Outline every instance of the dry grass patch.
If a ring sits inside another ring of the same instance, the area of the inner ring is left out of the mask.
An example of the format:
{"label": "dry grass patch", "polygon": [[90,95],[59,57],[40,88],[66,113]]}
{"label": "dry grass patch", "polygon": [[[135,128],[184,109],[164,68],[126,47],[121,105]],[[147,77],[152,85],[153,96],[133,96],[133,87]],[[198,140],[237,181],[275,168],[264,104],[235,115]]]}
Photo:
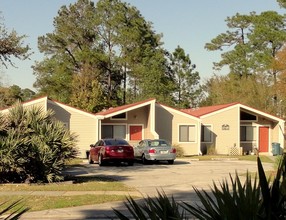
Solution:
{"label": "dry grass patch", "polygon": [[[122,195],[87,195],[65,196],[26,196],[28,195],[10,196],[6,195],[0,197],[0,203],[2,203],[8,201],[17,201],[21,199],[23,202],[20,206],[30,207],[29,208],[31,209],[27,212],[45,210],[62,208],[82,206],[85,205],[91,205],[104,203],[109,202],[118,201],[122,201],[126,199],[126,196]],[[14,208],[19,208],[19,206],[17,206]],[[3,205],[2,208],[6,208]]]}

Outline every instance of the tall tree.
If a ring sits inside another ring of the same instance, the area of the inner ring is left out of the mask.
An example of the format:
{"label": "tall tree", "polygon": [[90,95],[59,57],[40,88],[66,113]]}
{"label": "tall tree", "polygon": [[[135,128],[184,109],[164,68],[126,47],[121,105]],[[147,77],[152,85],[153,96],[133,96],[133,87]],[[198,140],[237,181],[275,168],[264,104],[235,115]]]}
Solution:
{"label": "tall tree", "polygon": [[284,44],[286,37],[285,26],[286,28],[285,16],[273,11],[266,11],[258,15],[253,12],[248,15],[244,15],[236,14],[235,16],[226,18],[227,26],[233,31],[228,31],[225,33],[219,35],[204,46],[206,49],[211,51],[216,50],[221,50],[226,47],[230,47],[231,49],[222,54],[222,58],[219,63],[215,63],[215,67],[220,69],[224,66],[228,66],[230,69],[230,73],[241,75],[247,75],[260,72],[267,72],[271,74],[275,77],[275,73],[271,70],[270,66],[277,53]]}
{"label": "tall tree", "polygon": [[[99,82],[96,78],[96,74],[94,74],[96,70],[91,71],[88,67],[84,67],[84,68],[81,73],[74,76],[74,79],[72,83],[72,91],[73,91],[70,102],[72,106],[91,112],[97,112],[102,110],[103,109],[108,107],[108,103],[106,99],[106,96],[104,96],[102,88]],[[94,103],[99,103],[95,106]]]}
{"label": "tall tree", "polygon": [[286,0],[277,0],[278,4],[279,2],[280,7],[286,8]]}
{"label": "tall tree", "polygon": [[[131,82],[136,81],[140,92],[139,98],[143,98],[143,94],[147,91],[149,96],[167,93],[166,85],[172,80],[165,73],[165,65],[164,52],[160,47],[160,36],[156,34],[152,29],[151,23],[147,22],[136,8],[129,5],[118,0],[99,0],[95,6],[90,0],[78,0],[76,3],[68,7],[64,6],[59,10],[58,15],[54,20],[55,31],[39,38],[38,44],[41,52],[45,53],[45,59],[41,62],[36,63],[34,67],[35,74],[37,78],[35,85],[41,93],[45,93],[59,100],[67,103],[71,103],[71,97],[78,92],[73,90],[73,85],[80,83],[84,84],[81,88],[86,90],[85,94],[94,92],[90,86],[85,86],[85,80],[79,80],[79,77],[83,76],[91,77],[97,87],[98,92],[102,94],[107,106],[112,106],[121,104],[125,102],[124,97],[128,86],[133,86]],[[152,90],[154,83],[147,88],[147,82],[150,72],[152,72],[154,78],[158,78],[160,83],[158,88]],[[98,109],[97,105],[102,105],[101,100],[93,100],[94,107],[89,106],[88,109]],[[86,71],[87,66],[89,70],[88,76]],[[159,87],[162,91],[158,91]],[[161,86],[162,83],[166,84]]]}
{"label": "tall tree", "polygon": [[31,99],[35,96],[35,92],[27,88],[26,89],[22,89],[18,86],[17,85],[13,85],[9,87],[6,87],[0,86],[0,107],[3,108],[11,106],[17,102],[18,101],[26,101]]}
{"label": "tall tree", "polygon": [[277,102],[278,115],[281,117],[286,118],[286,49],[284,48],[283,47],[278,53],[276,57],[273,61],[272,66],[273,70],[278,74],[276,86]]}
{"label": "tall tree", "polygon": [[[274,11],[261,12],[259,15],[253,12],[248,15],[243,15],[237,14],[232,17],[228,17],[226,21],[228,26],[232,31],[227,31],[226,33],[220,34],[204,47],[210,51],[215,50],[222,50],[227,46],[231,46],[226,52],[222,53],[222,60],[214,65],[220,70],[224,66],[228,66],[230,71],[229,74],[234,74],[239,76],[245,80],[247,76],[260,74],[267,80],[266,84],[272,89],[272,105],[274,105],[273,110],[277,104],[277,85],[276,87],[277,79],[277,71],[272,68],[273,59],[275,59],[279,51],[283,46],[286,40],[286,36],[285,27],[286,29],[285,15],[281,15]],[[267,97],[261,96],[256,98],[264,99]],[[265,74],[267,74],[272,77],[265,77]],[[235,94],[239,97],[240,97],[240,94]]]}
{"label": "tall tree", "polygon": [[227,17],[226,21],[227,25],[230,30],[227,30],[226,33],[219,34],[218,36],[211,40],[211,42],[205,44],[205,48],[210,51],[221,50],[226,49],[226,52],[222,53],[221,57],[222,57],[221,61],[217,63],[214,63],[214,68],[217,70],[221,70],[222,67],[227,66],[229,67],[231,73],[234,73],[241,76],[246,75],[253,73],[251,60],[247,56],[249,53],[250,49],[248,45],[248,40],[247,36],[249,35],[251,24],[252,17],[256,15],[253,12],[249,15],[242,15],[238,13],[232,17]]}
{"label": "tall tree", "polygon": [[[30,55],[29,51],[30,49],[31,48],[27,45],[25,46],[23,41],[26,36],[24,35],[18,35],[16,31],[14,30],[13,29],[10,33],[2,22],[0,22],[0,60],[1,64],[7,68],[7,64],[9,64],[13,66],[15,66],[13,62],[12,61],[12,57],[14,57],[18,59],[23,60],[27,59]],[[2,20],[1,17],[0,20]]]}
{"label": "tall tree", "polygon": [[45,57],[43,61],[35,63],[34,70],[36,77],[35,87],[38,88],[40,93],[48,94],[51,97],[63,102],[68,103],[70,102],[70,97],[73,91],[72,92],[73,75],[80,74],[84,65],[88,64],[95,69],[97,68],[98,64],[97,60],[99,48],[97,42],[97,36],[94,31],[95,9],[94,4],[87,0],[80,0],[74,4],[69,6],[62,6],[54,20],[54,25],[55,29],[53,33],[49,33],[38,38],[38,45],[40,52],[44,53]]}
{"label": "tall tree", "polygon": [[247,105],[263,110],[270,113],[275,113],[276,110],[273,104],[273,92],[272,88],[269,84],[269,75],[265,73],[263,74],[255,74],[248,76],[243,76],[241,77],[234,74],[230,74],[223,76],[219,76],[215,75],[208,79],[204,86],[204,92],[206,93],[206,97],[202,100],[201,105],[205,106],[229,103],[234,102],[240,102]]}
{"label": "tall tree", "polygon": [[171,62],[170,66],[173,72],[176,85],[176,90],[174,95],[176,106],[180,108],[184,108],[197,107],[198,100],[196,99],[199,97],[201,90],[199,84],[200,77],[197,71],[194,71],[195,67],[195,64],[192,64],[189,55],[185,53],[184,49],[178,46],[172,54],[171,57]]}

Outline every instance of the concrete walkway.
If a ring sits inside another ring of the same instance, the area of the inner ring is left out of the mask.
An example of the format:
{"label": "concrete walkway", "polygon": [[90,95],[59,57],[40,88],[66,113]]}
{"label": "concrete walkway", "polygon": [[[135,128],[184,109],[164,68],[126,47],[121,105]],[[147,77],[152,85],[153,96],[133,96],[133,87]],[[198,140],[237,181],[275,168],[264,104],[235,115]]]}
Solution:
{"label": "concrete walkway", "polygon": [[[236,172],[240,173],[253,172],[257,171],[257,167],[256,162],[248,161],[229,160],[203,161],[194,161],[187,159],[177,159],[173,165],[164,164],[144,165],[135,163],[134,166],[112,166],[100,167],[96,164],[91,165],[86,162],[83,167],[76,167],[68,171],[70,175],[93,175],[109,177],[121,182],[129,186],[136,188],[139,192],[126,192],[118,191],[114,192],[82,191],[59,191],[45,192],[41,191],[9,192],[0,192],[0,196],[6,194],[39,195],[60,196],[90,194],[103,196],[112,194],[129,195],[139,196],[138,202],[143,201],[143,197],[152,197],[158,195],[158,191],[163,190],[169,197],[174,196],[176,201],[189,202],[199,202],[192,187],[196,187],[199,189],[204,189],[208,191],[214,182],[218,183],[232,175]],[[120,210],[128,216],[128,213],[123,201],[100,204],[67,208],[30,212],[25,213],[20,219],[23,220],[53,220],[57,219],[61,220],[98,219],[116,219],[113,209]],[[266,162],[263,166],[265,170],[273,170],[273,164]],[[240,180],[243,182],[243,175]]]}

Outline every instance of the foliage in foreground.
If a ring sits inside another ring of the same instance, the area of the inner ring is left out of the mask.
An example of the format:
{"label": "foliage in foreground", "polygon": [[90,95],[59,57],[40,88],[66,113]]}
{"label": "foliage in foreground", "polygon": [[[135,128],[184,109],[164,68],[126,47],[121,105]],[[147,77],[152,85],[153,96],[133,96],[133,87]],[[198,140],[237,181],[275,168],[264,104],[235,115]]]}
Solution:
{"label": "foliage in foreground", "polygon": [[[214,219],[238,219],[277,219],[281,220],[286,218],[286,153],[282,159],[277,170],[277,173],[272,184],[267,180],[260,158],[257,156],[257,161],[259,180],[255,177],[253,182],[248,172],[244,183],[243,185],[237,173],[234,178],[230,175],[231,184],[230,184],[225,180],[218,186],[214,183],[210,193],[204,190],[200,191],[196,188],[194,189],[201,203],[179,203],[172,197],[170,200],[165,193],[158,193],[158,197],[154,198],[149,197],[144,199],[143,203],[138,203],[133,199],[129,197],[125,205],[134,219],[149,219],[153,220],[166,219],[188,219],[187,216],[191,216],[201,220]],[[114,208],[115,215],[120,219],[125,220],[130,218]]]}
{"label": "foliage in foreground", "polygon": [[13,182],[50,182],[59,181],[63,179],[61,172],[67,159],[74,158],[78,152],[75,147],[76,139],[75,135],[70,133],[61,122],[55,120],[51,111],[46,112],[39,107],[35,107],[24,108],[19,102],[6,114],[0,115],[0,182],[4,183]]}
{"label": "foliage in foreground", "polygon": [[17,200],[19,201],[12,202],[11,204],[8,204],[8,202],[4,202],[0,204],[0,219],[7,220],[15,220],[20,218],[21,216],[22,215],[30,209],[28,208],[24,208],[23,206],[19,206],[21,205],[21,200]]}

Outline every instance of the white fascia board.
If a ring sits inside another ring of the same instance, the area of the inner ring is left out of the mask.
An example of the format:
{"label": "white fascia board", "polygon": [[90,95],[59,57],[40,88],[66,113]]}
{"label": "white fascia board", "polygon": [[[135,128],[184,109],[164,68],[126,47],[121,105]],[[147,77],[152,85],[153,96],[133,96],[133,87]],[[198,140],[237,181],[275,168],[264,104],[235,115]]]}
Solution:
{"label": "white fascia board", "polygon": [[[43,111],[44,109],[46,112],[47,108],[47,102],[48,98],[47,97],[43,97],[43,98],[36,99],[34,100],[21,103],[23,107],[30,106],[35,104],[40,103],[44,101],[45,103]],[[14,106],[14,105],[11,106],[5,109],[1,110],[0,111],[1,112],[6,113],[10,111]]]}
{"label": "white fascia board", "polygon": [[150,105],[153,103],[155,103],[156,100],[154,99],[155,100],[150,100],[150,101],[139,104],[125,109],[121,110],[105,115],[97,115],[103,117],[102,119],[111,117],[122,113],[129,112],[129,111],[137,109],[145,106]]}
{"label": "white fascia board", "polygon": [[24,102],[22,105],[24,106],[28,106],[32,105],[45,101],[45,111],[47,108],[47,102],[48,98],[47,97],[43,97],[43,98],[33,100],[33,101]]}
{"label": "white fascia board", "polygon": [[48,100],[49,104],[56,105],[57,105],[65,109],[70,109],[68,110],[74,111],[80,114],[90,117],[97,119],[101,119],[102,118],[91,113],[86,112],[70,106],[54,101],[50,100]]}
{"label": "white fascia board", "polygon": [[284,122],[284,120],[280,118],[264,112],[250,107],[240,104],[238,104],[240,108],[241,110],[241,108],[247,110],[251,112],[253,112],[262,116],[266,118],[271,119],[278,122]]}
{"label": "white fascia board", "polygon": [[163,108],[170,112],[175,112],[180,115],[182,115],[186,117],[191,119],[196,120],[199,122],[201,121],[200,118],[199,118],[195,116],[193,116],[189,114],[173,108],[163,105],[156,103],[156,106]]}
{"label": "white fascia board", "polygon": [[250,107],[246,106],[242,104],[237,104],[230,106],[213,112],[202,116],[199,118],[203,118],[202,119],[219,113],[238,107],[240,109],[244,109],[249,111],[260,115],[265,117],[266,118],[277,121],[279,122],[284,121],[284,120],[277,117],[264,112]]}
{"label": "white fascia board", "polygon": [[234,104],[236,105],[233,105],[223,108],[207,114],[200,116],[201,119],[202,117],[202,119],[207,117],[215,115],[220,113],[231,109],[236,108],[238,104]]}

